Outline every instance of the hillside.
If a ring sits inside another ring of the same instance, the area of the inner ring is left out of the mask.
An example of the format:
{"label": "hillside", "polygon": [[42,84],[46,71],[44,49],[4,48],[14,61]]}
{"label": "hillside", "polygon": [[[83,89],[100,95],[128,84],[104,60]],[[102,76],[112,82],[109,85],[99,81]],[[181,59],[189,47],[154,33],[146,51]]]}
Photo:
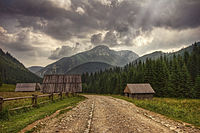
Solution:
{"label": "hillside", "polygon": [[67,74],[81,74],[86,72],[90,73],[95,72],[99,72],[97,71],[108,69],[114,67],[110,65],[105,63],[99,62],[87,62],[89,63],[85,63],[75,67],[68,71]]}
{"label": "hillside", "polygon": [[[143,62],[145,62],[147,58],[155,60],[162,56],[166,56],[168,58],[172,58],[174,54],[175,55],[179,55],[183,56],[184,52],[186,52],[191,53],[193,50],[194,45],[195,44],[191,45],[185,48],[182,48],[182,49],[175,52],[169,53],[165,53],[161,51],[158,51],[148,54],[145,55],[140,57],[136,60],[134,61],[139,61],[139,60]],[[200,42],[197,42],[196,45],[200,46]]]}
{"label": "hillside", "polygon": [[27,69],[26,70],[25,66],[21,63],[15,58],[8,53],[4,53],[2,49],[0,49],[0,78],[2,79],[3,83],[7,83],[12,84],[19,82],[40,82],[41,80],[41,78],[40,78],[31,72]]}
{"label": "hillside", "polygon": [[65,73],[75,67],[82,64],[89,62],[101,62],[109,64],[113,66],[123,66],[128,63],[133,61],[139,57],[137,54],[131,51],[124,50],[122,51],[117,51],[111,50],[106,46],[100,45],[88,51],[87,51],[80,53],[77,54],[70,57],[65,57],[59,60],[54,63],[49,65],[37,72],[37,74],[43,76],[44,74],[48,74],[55,73],[61,74]]}
{"label": "hillside", "polygon": [[148,54],[145,55],[140,57],[134,61],[139,61],[139,60],[143,62],[146,61],[147,58],[152,59],[154,60],[159,58],[161,56],[166,55],[166,53],[164,53],[162,51],[158,51]]}
{"label": "hillside", "polygon": [[[94,75],[83,74],[82,79],[85,89],[83,90],[87,93],[114,94],[123,94],[124,89],[127,84],[136,83],[149,83],[156,92],[154,96],[161,97],[187,98],[200,98],[200,43],[196,43],[175,53],[171,53],[167,55],[168,57],[174,54],[178,54],[185,53],[181,56],[175,56],[171,59],[163,58],[158,58],[154,60],[148,60],[143,63],[132,64],[134,63],[127,64],[123,69],[116,67],[108,71],[108,69],[102,73],[98,73]],[[188,51],[191,50],[193,51]]]}

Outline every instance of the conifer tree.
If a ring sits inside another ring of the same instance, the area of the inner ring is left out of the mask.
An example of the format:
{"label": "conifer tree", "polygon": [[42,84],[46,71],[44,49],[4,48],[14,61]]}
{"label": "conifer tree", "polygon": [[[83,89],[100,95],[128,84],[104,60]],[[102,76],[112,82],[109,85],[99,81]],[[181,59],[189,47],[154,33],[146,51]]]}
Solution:
{"label": "conifer tree", "polygon": [[180,75],[181,77],[180,72],[180,66],[179,66],[176,58],[174,55],[173,59],[171,71],[171,75],[170,80],[171,84],[170,84],[172,89],[172,93],[171,91],[173,97],[179,97],[180,91],[181,93],[180,82]]}
{"label": "conifer tree", "polygon": [[150,83],[156,92],[156,96],[167,97],[184,97],[193,98],[196,93],[196,97],[200,98],[200,47],[195,43],[194,48],[192,53],[185,52],[183,55],[165,56],[155,60],[149,59],[146,60],[145,63],[141,61],[136,62],[127,64],[124,68],[117,67],[106,70],[104,72],[100,71],[93,74],[87,74],[87,73],[83,75],[83,84],[88,92],[99,93],[109,93],[122,94],[125,87],[128,83]]}
{"label": "conifer tree", "polygon": [[2,84],[1,72],[0,74],[0,86],[2,86],[3,82]]}
{"label": "conifer tree", "polygon": [[195,83],[195,90],[196,98],[199,98],[200,100],[200,76],[199,74],[196,78]]}
{"label": "conifer tree", "polygon": [[185,64],[184,64],[182,68],[181,69],[181,74],[180,72],[181,76],[180,75],[181,78],[180,83],[181,81],[180,86],[182,91],[183,90],[184,91],[179,93],[181,94],[178,94],[182,97],[185,97],[190,98],[188,97],[193,97],[192,94],[193,89],[192,88],[191,83],[191,79],[189,73]]}

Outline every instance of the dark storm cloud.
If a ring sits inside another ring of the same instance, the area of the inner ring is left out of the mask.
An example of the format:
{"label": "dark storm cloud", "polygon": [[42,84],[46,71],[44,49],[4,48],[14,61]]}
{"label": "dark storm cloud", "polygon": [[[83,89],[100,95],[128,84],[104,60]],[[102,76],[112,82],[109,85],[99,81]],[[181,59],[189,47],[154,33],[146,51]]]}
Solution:
{"label": "dark storm cloud", "polygon": [[118,43],[117,42],[117,38],[114,32],[112,31],[108,31],[110,32],[107,32],[104,38],[104,41],[103,42],[111,47],[117,45]]}
{"label": "dark storm cloud", "polygon": [[[0,26],[7,30],[8,34],[14,34],[15,39],[11,39],[12,35],[8,41],[0,42],[2,46],[18,51],[34,51],[35,47],[28,40],[27,35],[15,35],[15,33],[20,31],[25,28],[30,28],[34,32],[40,32],[51,37],[56,40],[63,42],[73,39],[82,39],[81,45],[85,41],[90,40],[93,46],[101,44],[107,45],[111,47],[120,46],[124,45],[129,46],[133,45],[133,39],[143,35],[151,35],[151,32],[156,28],[161,28],[174,31],[183,31],[189,29],[195,29],[200,27],[200,0],[147,0],[124,0],[119,2],[118,0],[56,0],[0,0]],[[63,46],[58,48],[52,52],[49,59],[57,59],[65,56],[69,56],[77,52],[74,48],[67,46]],[[86,43],[84,48],[92,47]],[[193,35],[187,34],[188,39]],[[179,42],[177,39],[174,43]],[[75,40],[74,42],[79,40]]]}
{"label": "dark storm cloud", "polygon": [[[58,38],[57,35],[61,34],[62,37],[65,32],[67,37],[71,36],[68,32],[76,32],[74,33],[82,32],[86,29],[94,30],[98,29],[113,30],[120,32],[128,31],[128,27],[134,27],[138,28],[140,27],[146,30],[154,26],[163,26],[180,29],[185,28],[193,28],[199,26],[200,22],[200,14],[199,16],[200,8],[200,0],[180,0],[170,1],[166,0],[158,1],[152,1],[144,0],[140,2],[131,0],[125,0],[119,3],[113,0],[110,5],[106,6],[97,1],[88,1],[89,3],[82,1],[72,0],[71,10],[66,10],[62,8],[56,6],[52,1],[44,0],[5,0],[0,1],[0,10],[1,14],[11,15],[15,14],[17,18],[21,15],[25,17],[23,21],[23,17],[19,20],[21,25],[25,27],[32,26],[36,28],[41,28],[36,26],[33,22],[38,22],[40,18],[45,19],[51,23],[45,26],[52,29],[51,31],[47,30],[45,31],[57,39],[62,39],[64,37]],[[81,15],[74,11],[81,6],[85,13]],[[68,20],[72,23],[69,24],[69,22],[64,20]],[[137,21],[141,22],[138,25]],[[69,30],[67,32],[64,30]],[[153,18],[153,20],[150,19]],[[65,21],[65,23],[62,22]]]}
{"label": "dark storm cloud", "polygon": [[8,34],[7,33],[6,29],[5,31],[1,26],[0,29],[0,46],[15,51],[30,51],[35,49],[35,48],[28,44],[30,38],[29,37],[28,31],[22,31],[18,33],[13,37],[12,37]]}
{"label": "dark storm cloud", "polygon": [[60,48],[56,48],[56,50],[52,51],[50,57],[49,55],[49,59],[54,60],[56,60],[62,58],[64,56],[68,56],[72,55],[73,51],[73,48],[72,48],[68,46],[63,46]]}
{"label": "dark storm cloud", "polygon": [[[147,10],[148,13],[146,14],[151,13],[147,16],[149,16],[153,19],[149,22],[151,22],[153,26],[160,27],[168,27],[173,29],[177,29],[182,30],[180,29],[194,28],[200,26],[200,13],[199,15],[200,9],[200,1],[198,0],[178,0],[172,1],[164,0],[157,3],[155,2],[153,3],[157,6],[154,7],[155,11],[154,10],[152,14],[152,10],[151,8]],[[149,20],[145,21],[148,22],[148,21]],[[145,25],[147,25],[146,23]]]}
{"label": "dark storm cloud", "polygon": [[[163,27],[182,30],[182,29],[199,27],[200,23],[200,0],[173,0],[175,1],[163,0],[158,1],[150,0],[144,0],[140,1],[132,0],[126,0],[119,2],[116,0],[111,0],[110,4],[104,5],[99,1],[88,1],[72,0],[70,5],[71,9],[67,10],[56,5],[56,3],[48,0],[2,0],[0,3],[0,15],[11,15],[17,19],[20,27],[32,27],[36,30],[39,30],[59,40],[67,40],[74,36],[83,36],[93,32],[97,30],[106,30],[110,32],[114,30],[120,34],[120,37],[127,36],[127,34],[130,34],[130,30],[136,30],[140,28],[145,31],[151,30],[154,27]],[[84,13],[80,14],[76,11],[78,7],[84,10]]]}
{"label": "dark storm cloud", "polygon": [[95,34],[91,36],[91,43],[95,45],[101,44],[102,42],[102,34],[100,32],[99,34]]}
{"label": "dark storm cloud", "polygon": [[56,48],[55,50],[51,51],[51,56],[50,54],[49,59],[54,60],[55,60],[59,59],[63,57],[67,57],[71,56],[75,53],[77,53],[77,51],[81,50],[79,49],[80,45],[78,42],[75,44],[75,47],[63,46],[60,48]]}

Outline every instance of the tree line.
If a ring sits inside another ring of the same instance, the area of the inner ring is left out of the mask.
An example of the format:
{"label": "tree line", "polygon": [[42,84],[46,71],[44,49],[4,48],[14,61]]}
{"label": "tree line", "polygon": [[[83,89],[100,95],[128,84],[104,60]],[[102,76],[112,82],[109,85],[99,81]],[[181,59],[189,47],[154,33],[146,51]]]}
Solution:
{"label": "tree line", "polygon": [[127,64],[125,67],[121,68],[122,67],[117,67],[109,69],[110,70],[101,71],[89,74],[90,73],[84,73],[82,76],[83,87],[83,91],[87,93],[110,94],[123,94],[123,91],[127,83],[150,83],[156,93],[155,96],[160,97],[168,97],[191,98],[200,98],[200,46],[195,43],[193,46],[193,51],[189,54],[186,50],[183,55],[173,55],[173,57],[162,56],[158,59],[154,60],[147,58],[145,62],[139,61]]}

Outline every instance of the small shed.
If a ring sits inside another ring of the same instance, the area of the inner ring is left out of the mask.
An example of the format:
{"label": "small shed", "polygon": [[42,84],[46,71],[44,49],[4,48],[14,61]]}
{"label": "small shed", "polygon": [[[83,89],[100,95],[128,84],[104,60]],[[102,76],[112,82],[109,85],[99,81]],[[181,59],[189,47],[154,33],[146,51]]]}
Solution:
{"label": "small shed", "polygon": [[53,74],[55,75],[45,75],[43,79],[42,92],[45,93],[51,93],[64,92],[69,93],[67,92],[74,93],[82,92],[82,86],[81,75],[59,75]]}
{"label": "small shed", "polygon": [[17,83],[16,85],[15,92],[32,92],[40,90],[41,86],[40,87],[40,83]]}
{"label": "small shed", "polygon": [[125,96],[134,98],[139,99],[152,99],[154,94],[155,94],[155,92],[151,86],[150,84],[146,83],[144,84],[127,84],[126,88],[124,90]]}

